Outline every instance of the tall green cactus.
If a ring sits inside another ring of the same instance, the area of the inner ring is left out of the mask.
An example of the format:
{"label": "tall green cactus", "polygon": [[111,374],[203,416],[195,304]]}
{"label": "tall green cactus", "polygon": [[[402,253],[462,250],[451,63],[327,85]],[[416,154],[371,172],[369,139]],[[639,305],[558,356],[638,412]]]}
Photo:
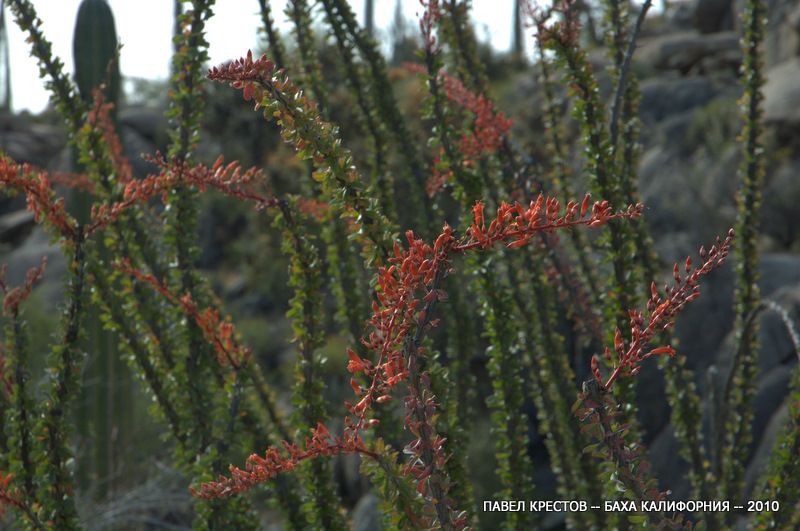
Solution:
{"label": "tall green cactus", "polygon": [[117,52],[117,37],[114,18],[110,7],[105,0],[83,0],[80,5],[77,16],[73,41],[73,54],[75,65],[75,79],[82,99],[89,102],[92,98],[92,90],[102,83],[107,84],[104,93],[106,101],[116,103],[119,97],[120,83],[119,62],[116,58]]}
{"label": "tall green cactus", "polygon": [[[113,439],[116,432],[124,438],[127,431],[120,423],[132,417],[130,392],[132,388],[132,379],[128,370],[118,357],[116,337],[104,330],[97,312],[93,310],[87,319],[87,348],[92,359],[87,368],[86,380],[87,384],[83,387],[83,411],[80,431],[86,435],[93,434],[96,442],[89,466],[83,467],[82,481],[103,480],[112,476],[115,464],[115,448],[122,441]],[[112,10],[105,0],[83,0],[79,7],[73,36],[73,53],[75,68],[75,79],[81,99],[91,106],[94,88],[104,85],[103,94],[105,102],[116,104],[111,115],[113,120],[120,89],[120,72],[117,54],[117,37]],[[71,190],[71,208],[77,219],[83,223],[89,219],[93,198],[86,192],[79,190]],[[98,249],[102,259],[108,254],[103,245]],[[76,169],[82,170],[80,162],[75,155],[74,162]],[[113,485],[109,484],[106,492],[111,492]],[[101,176],[104,180],[110,176]]]}
{"label": "tall green cactus", "polygon": [[[119,62],[116,58],[117,52],[117,38],[113,14],[106,0],[83,0],[78,10],[73,39],[73,55],[75,66],[75,78],[81,99],[89,105],[93,99],[92,90],[105,83],[104,97],[106,102],[117,104],[120,82]],[[85,191],[73,190],[70,200],[72,213],[80,223],[88,222],[91,205],[91,198]],[[78,167],[77,154],[73,153],[74,166]]]}

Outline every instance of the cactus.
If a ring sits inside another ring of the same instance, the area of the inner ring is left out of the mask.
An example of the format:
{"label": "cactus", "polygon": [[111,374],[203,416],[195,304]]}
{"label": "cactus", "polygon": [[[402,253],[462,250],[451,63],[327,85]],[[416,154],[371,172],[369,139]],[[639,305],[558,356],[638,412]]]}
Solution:
{"label": "cactus", "polygon": [[120,86],[120,74],[117,56],[117,37],[113,14],[106,0],[83,0],[80,5],[77,16],[73,41],[73,54],[75,65],[75,78],[81,97],[86,101],[91,101],[93,88],[105,82],[105,100],[111,102],[117,103]]}
{"label": "cactus", "polygon": [[[129,427],[119,424],[134,415],[130,406],[132,378],[126,366],[121,362],[117,348],[118,339],[102,327],[97,310],[92,309],[87,318],[87,332],[86,347],[92,359],[87,368],[83,390],[80,429],[85,437],[94,434],[95,444],[84,472],[81,481],[90,483],[112,477],[115,464],[115,446],[123,442]],[[79,6],[73,38],[73,52],[75,67],[75,79],[80,97],[89,105],[93,105],[93,90],[103,84],[103,100],[115,104],[110,113],[113,121],[120,88],[120,76],[114,16],[106,0],[83,0]],[[76,218],[82,223],[89,219],[93,197],[86,192],[76,189],[71,191],[70,207]],[[75,155],[72,162],[79,171],[84,169]],[[98,252],[104,260],[108,251],[101,245]],[[114,432],[119,432],[120,439],[114,441]],[[108,495],[113,489],[113,484],[108,484]]]}

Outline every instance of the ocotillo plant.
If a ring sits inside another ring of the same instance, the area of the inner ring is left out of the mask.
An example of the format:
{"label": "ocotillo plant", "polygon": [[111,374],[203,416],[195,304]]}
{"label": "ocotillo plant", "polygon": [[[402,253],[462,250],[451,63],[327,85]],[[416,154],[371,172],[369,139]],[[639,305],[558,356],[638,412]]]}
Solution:
{"label": "ocotillo plant", "polygon": [[[169,143],[164,152],[146,154],[153,174],[137,178],[125,159],[113,115],[113,98],[98,89],[91,100],[64,74],[29,0],[10,0],[16,23],[24,30],[83,172],[60,181],[90,194],[92,207],[81,216],[69,211],[53,186],[55,176],[2,156],[0,182],[7,193],[19,193],[67,259],[62,324],[41,379],[31,377],[31,350],[25,326],[27,299],[47,270],[35,266],[19,288],[0,277],[6,326],[0,358],[0,505],[19,526],[34,529],[87,528],[86,488],[76,477],[73,416],[86,365],[85,340],[94,314],[119,338],[119,356],[140,379],[174,467],[192,495],[192,526],[199,529],[255,529],[273,522],[290,529],[348,529],[354,516],[351,485],[338,472],[352,459],[381,503],[385,529],[534,529],[545,524],[539,511],[490,512],[485,507],[557,497],[594,506],[625,501],[626,512],[564,509],[568,528],[680,528],[700,524],[719,529],[739,515],[672,500],[652,472],[636,414],[636,377],[649,358],[663,357],[673,423],[696,498],[715,507],[742,502],[742,478],[735,460],[747,455],[757,316],[763,308],[754,292],[757,220],[762,175],[759,42],[762,38],[762,2],[751,0],[746,9],[744,165],[737,240],[733,232],[672,269],[672,283],[658,290],[659,267],[637,190],[639,94],[631,61],[649,2],[634,17],[624,2],[604,1],[613,90],[607,101],[583,46],[577,6],[569,0],[541,10],[515,3],[537,39],[537,65],[545,108],[545,161],[533,162],[515,136],[520,125],[495,97],[470,21],[469,1],[423,0],[417,62],[390,70],[371,29],[360,27],[346,0],[288,1],[291,43],[280,33],[268,1],[258,1],[267,50],[207,69],[206,23],[213,15],[213,1],[178,2],[169,96]],[[285,263],[287,340],[294,342],[290,398],[280,396],[282,374],[250,347],[199,264],[201,200],[213,192],[252,208],[253,224],[278,243],[268,261]],[[669,333],[685,306],[700,296],[700,279],[724,263],[733,246],[740,266],[737,312],[739,350],[713,437],[704,436],[697,387]],[[264,116],[264,134],[277,129],[296,161],[249,168],[221,156],[203,163],[199,143],[210,83],[241,92],[243,102]],[[797,429],[785,430],[759,488],[780,506],[768,505],[755,523],[789,529],[797,520]],[[572,138],[559,110],[557,82],[563,75],[579,132]],[[327,398],[338,373],[355,396],[340,404]],[[416,115],[396,90],[398,80],[412,88]],[[798,412],[796,378],[788,415],[796,428]],[[275,193],[278,172],[289,172],[294,183]],[[582,180],[567,158],[580,147]],[[331,345],[338,349],[342,367],[328,368]],[[479,442],[489,454],[477,458],[470,451]],[[586,184],[595,196],[574,194]]]}

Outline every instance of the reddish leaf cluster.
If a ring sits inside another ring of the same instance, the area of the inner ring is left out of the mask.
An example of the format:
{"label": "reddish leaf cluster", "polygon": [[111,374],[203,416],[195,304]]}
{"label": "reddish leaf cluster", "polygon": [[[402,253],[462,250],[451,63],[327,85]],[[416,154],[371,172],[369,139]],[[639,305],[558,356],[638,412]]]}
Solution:
{"label": "reddish leaf cluster", "polygon": [[3,308],[3,312],[7,315],[16,315],[19,309],[19,305],[27,299],[31,292],[35,283],[39,281],[43,276],[47,261],[47,257],[43,256],[39,266],[32,267],[27,271],[25,281],[23,285],[19,287],[9,288],[5,281],[6,267],[5,263],[0,270],[0,290],[4,293]]}
{"label": "reddish leaf cluster", "polygon": [[243,98],[248,101],[254,98],[257,102],[261,100],[261,90],[257,82],[267,80],[271,77],[275,69],[275,64],[264,55],[254,61],[251,50],[248,50],[246,57],[235,60],[227,64],[210,68],[207,74],[208,79],[227,82],[234,88],[243,90]]}
{"label": "reddish leaf cluster", "polygon": [[437,49],[436,40],[433,30],[437,23],[441,18],[441,7],[438,0],[420,0],[420,4],[424,9],[422,16],[419,17],[419,25],[423,40],[424,48],[435,54]]}
{"label": "reddish leaf cluster", "polygon": [[[447,293],[438,288],[439,281],[449,271],[451,255],[489,248],[501,240],[512,248],[524,245],[533,233],[578,225],[598,227],[615,218],[632,218],[641,214],[641,205],[631,206],[625,211],[613,213],[605,201],[591,204],[588,194],[582,203],[569,202],[564,213],[554,198],[539,197],[526,208],[518,204],[502,204],[486,226],[483,203],[477,203],[473,209],[474,220],[465,238],[457,239],[447,224],[432,245],[418,238],[410,231],[405,232],[408,248],[404,250],[396,243],[386,266],[378,267],[376,297],[372,307],[373,314],[369,321],[371,331],[361,343],[375,355],[375,361],[360,356],[349,348],[347,370],[353,374],[351,385],[359,400],[356,404],[344,403],[350,415],[344,418],[344,437],[332,441],[326,429],[324,438],[314,437],[303,451],[296,446],[284,442],[284,452],[274,449],[268,450],[266,460],[256,460],[251,456],[244,471],[231,467],[233,477],[202,485],[195,495],[206,497],[219,497],[238,492],[292,468],[299,460],[344,451],[370,455],[361,442],[360,430],[376,425],[378,419],[368,418],[372,406],[390,401],[397,385],[405,382],[411,391],[405,401],[406,411],[405,426],[417,438],[406,446],[406,452],[411,456],[404,471],[416,479],[418,492],[430,496],[429,485],[435,470],[444,464],[446,457],[443,452],[444,439],[438,436],[430,423],[436,412],[435,398],[427,389],[427,375],[418,373],[418,358],[422,353],[419,341],[423,332],[438,323],[430,315],[433,304],[447,298]],[[358,378],[364,375],[369,383],[362,386]],[[457,514],[453,521],[462,522]]]}
{"label": "reddish leaf cluster", "polygon": [[506,117],[503,112],[495,110],[490,100],[483,94],[478,95],[468,90],[461,81],[443,72],[439,72],[444,84],[445,94],[449,100],[472,113],[475,117],[471,133],[463,135],[460,141],[460,152],[469,160],[474,160],[482,155],[495,152],[501,146],[503,137],[508,133],[513,121]]}
{"label": "reddish leaf cluster", "polygon": [[89,112],[87,118],[87,122],[102,133],[103,139],[111,157],[112,163],[115,169],[117,182],[124,183],[131,181],[133,178],[133,172],[128,159],[124,155],[121,143],[116,131],[111,115],[114,105],[113,103],[106,103],[104,99],[103,86],[93,89],[93,107]]}
{"label": "reddish leaf cluster", "polygon": [[265,179],[262,171],[255,167],[244,170],[236,160],[225,165],[224,156],[219,156],[210,168],[200,163],[190,167],[184,163],[175,162],[170,164],[162,157],[157,152],[155,157],[147,157],[146,159],[159,167],[161,172],[153,178],[155,187],[164,186],[190,185],[196,187],[203,193],[207,188],[212,188],[230,197],[246,201],[252,201],[259,210],[277,205],[279,201],[274,197],[260,195],[253,190],[254,182]]}
{"label": "reddish leaf cluster", "polygon": [[61,185],[71,189],[76,189],[84,191],[91,194],[95,192],[95,185],[89,178],[87,174],[74,172],[50,172],[49,177],[50,181],[56,185]]}
{"label": "reddish leaf cluster", "polygon": [[[543,8],[530,1],[526,0],[523,4],[524,11],[537,29],[537,39],[544,41],[550,39],[555,39],[565,44],[576,45],[580,37],[581,24],[579,15],[580,11],[576,6],[576,0],[557,0],[550,6]],[[548,26],[548,22],[554,15],[559,19]]]}
{"label": "reddish leaf cluster", "polygon": [[123,212],[139,203],[145,203],[159,194],[166,203],[166,195],[171,191],[181,186],[193,186],[204,192],[208,186],[236,199],[253,201],[258,209],[276,206],[279,202],[276,198],[257,194],[252,190],[251,183],[263,175],[261,171],[255,168],[244,170],[238,162],[224,163],[224,157],[220,156],[210,168],[202,164],[190,165],[178,162],[169,163],[158,153],[153,157],[145,157],[148,161],[160,167],[159,173],[140,180],[129,180],[124,190],[122,201],[111,204],[92,205],[91,221],[86,234],[91,234],[116,221]]}
{"label": "reddish leaf cluster", "polygon": [[490,221],[487,227],[484,217],[484,205],[478,201],[473,208],[473,222],[468,231],[469,238],[454,248],[461,252],[475,248],[489,248],[499,241],[507,242],[507,248],[515,248],[528,244],[534,234],[571,226],[584,225],[593,228],[602,226],[610,220],[620,218],[632,218],[640,216],[643,208],[643,204],[631,205],[624,211],[614,213],[607,201],[591,202],[588,193],[580,204],[570,200],[563,212],[558,199],[540,194],[535,201],[531,201],[527,208],[518,203],[511,204],[503,202],[498,208],[495,218]]}
{"label": "reddish leaf cluster", "polygon": [[122,260],[115,263],[112,267],[134,277],[138,280],[149,285],[171,303],[177,306],[187,315],[193,318],[198,326],[202,331],[205,339],[214,346],[217,356],[218,363],[222,366],[230,366],[236,369],[240,368],[249,358],[251,353],[249,348],[238,343],[233,325],[229,317],[221,319],[218,310],[211,308],[199,309],[196,303],[188,293],[182,296],[175,295],[167,286],[152,275],[144,273],[134,268],[128,260]]}
{"label": "reddish leaf cluster", "polygon": [[[90,220],[83,233],[87,238],[117,220],[123,212],[138,203],[143,203],[157,195],[164,195],[179,186],[193,186],[202,191],[209,187],[235,198],[254,202],[258,209],[279,205],[276,198],[258,194],[252,190],[252,183],[263,175],[261,171],[255,168],[244,170],[238,162],[225,164],[221,155],[210,168],[201,164],[191,166],[184,162],[168,162],[159,153],[145,159],[156,165],[161,171],[142,180],[133,179],[130,167],[122,155],[118,140],[109,116],[110,104],[102,104],[102,97],[96,93],[95,108],[90,112],[89,123],[102,129],[106,141],[111,148],[118,180],[126,184],[122,200],[111,204],[105,203],[92,205]],[[0,184],[25,192],[29,209],[34,213],[36,221],[45,220],[56,229],[61,236],[73,240],[78,234],[77,222],[66,212],[63,198],[56,198],[47,172],[38,172],[34,176],[29,165],[22,165],[21,170],[15,162],[3,157],[0,161]],[[92,191],[95,187],[82,175],[61,175],[58,180],[70,186]],[[253,64],[264,65],[263,58]]]}
{"label": "reddish leaf cluster", "polygon": [[14,490],[11,484],[13,478],[13,474],[5,474],[0,471],[0,517],[3,517],[5,506],[12,506],[21,509],[25,509],[25,504],[19,496]]}
{"label": "reddish leaf cluster", "polygon": [[[513,121],[506,117],[503,112],[495,110],[490,100],[484,94],[477,94],[467,89],[462,82],[442,70],[437,74],[443,85],[445,97],[459,107],[470,112],[474,118],[469,131],[464,133],[459,140],[458,149],[463,159],[462,163],[467,167],[474,166],[477,160],[486,155],[496,152],[502,144],[503,139],[510,129]],[[454,173],[449,169],[442,171],[439,167],[442,154],[440,149],[440,154],[435,158],[432,170],[432,174],[426,185],[426,191],[431,196],[435,195]],[[406,63],[404,67],[413,72],[424,75],[429,74],[424,66],[416,63]]]}
{"label": "reddish leaf cluster", "polygon": [[0,160],[0,184],[13,189],[21,190],[26,196],[28,209],[33,213],[37,222],[45,220],[56,229],[61,236],[73,239],[77,234],[75,221],[67,214],[63,198],[56,199],[54,191],[48,178],[44,172],[40,172],[33,176],[30,167],[25,163],[21,168],[13,161],[5,157]]}
{"label": "reddish leaf cluster", "polygon": [[[596,356],[592,358],[591,367],[594,378],[603,389],[609,390],[620,375],[636,375],[639,371],[643,360],[656,355],[665,355],[674,356],[675,350],[670,346],[660,346],[645,352],[646,347],[656,334],[673,326],[676,316],[682,311],[686,304],[696,299],[700,294],[698,280],[713,269],[722,265],[727,257],[734,234],[732,228],[723,242],[718,237],[716,243],[707,253],[704,247],[700,247],[699,254],[703,264],[693,269],[691,257],[687,257],[683,267],[686,276],[682,277],[677,262],[673,268],[674,285],[664,287],[665,298],[660,297],[654,281],[651,285],[651,295],[647,303],[647,326],[642,312],[633,310],[629,311],[630,323],[630,339],[626,344],[619,329],[615,331],[614,348],[617,357],[615,369],[605,383],[603,383]],[[612,354],[607,346],[603,355],[611,361]]]}
{"label": "reddish leaf cluster", "polygon": [[465,524],[461,515],[456,514],[447,495],[447,482],[442,471],[447,458],[444,452],[445,439],[437,434],[433,422],[437,408],[435,397],[431,392],[427,374],[420,371],[420,359],[425,353],[419,343],[423,332],[438,323],[430,318],[435,302],[448,298],[446,292],[438,288],[439,282],[449,269],[449,258],[456,242],[451,228],[445,224],[442,232],[431,245],[414,236],[412,231],[406,231],[408,247],[404,252],[396,242],[387,266],[378,269],[376,299],[373,303],[373,314],[369,322],[372,330],[362,344],[379,356],[376,364],[363,360],[352,350],[348,350],[349,361],[348,368],[352,373],[365,373],[371,384],[364,390],[354,379],[350,382],[361,399],[356,405],[346,404],[347,409],[358,418],[354,430],[377,421],[364,421],[373,402],[379,404],[389,401],[393,390],[399,383],[405,382],[409,391],[404,400],[405,411],[404,426],[415,438],[406,445],[404,452],[409,458],[402,472],[415,479],[417,492],[432,501],[441,517],[452,519],[457,530]]}
{"label": "reddish leaf cluster", "polygon": [[356,436],[333,437],[325,426],[320,423],[312,432],[312,436],[306,439],[303,447],[293,443],[283,442],[283,449],[271,448],[267,449],[264,455],[252,454],[247,458],[245,469],[230,465],[230,477],[219,476],[219,481],[202,484],[199,489],[190,488],[192,495],[200,498],[211,499],[227,497],[247,490],[256,485],[270,480],[280,473],[293,470],[301,461],[322,456],[331,456],[343,453],[357,453],[377,459],[377,455],[367,449],[362,440]]}
{"label": "reddish leaf cluster", "polygon": [[[356,405],[347,404],[347,409],[359,417],[359,427],[363,424],[364,414],[373,402],[382,403],[390,399],[389,393],[409,375],[403,350],[404,343],[409,333],[418,325],[428,323],[422,304],[433,300],[446,298],[445,291],[438,289],[428,289],[434,280],[447,265],[448,256],[454,243],[452,229],[447,224],[433,246],[415,237],[412,231],[405,232],[409,247],[405,252],[395,243],[393,256],[388,259],[389,267],[383,266],[378,269],[376,300],[372,306],[373,314],[369,321],[372,331],[362,342],[367,348],[376,353],[378,358],[376,364],[363,360],[352,350],[348,349],[349,362],[348,369],[351,373],[363,373],[372,381],[366,391],[353,380],[351,384],[361,399]],[[418,296],[424,290],[424,296]]]}
{"label": "reddish leaf cluster", "polygon": [[[434,422],[438,407],[435,397],[430,390],[429,376],[424,372],[420,378],[421,386],[411,382],[409,395],[405,397],[404,403],[406,411],[404,426],[415,438],[405,446],[404,453],[410,457],[403,468],[403,474],[413,477],[416,482],[416,492],[436,503],[443,501],[451,515],[460,523],[455,527],[460,530],[466,523],[454,511],[453,501],[445,497],[449,486],[445,477],[444,469],[447,458],[444,449],[446,439],[435,431]],[[407,364],[411,367],[418,363],[418,356],[423,352],[419,351],[414,355],[409,356]]]}
{"label": "reddish leaf cluster", "polygon": [[434,158],[430,176],[425,185],[426,193],[431,197],[435,196],[438,191],[449,181],[450,181],[454,174],[452,167],[448,165],[442,170],[442,158],[444,154],[444,148],[440,147],[438,155]]}
{"label": "reddish leaf cluster", "polygon": [[303,213],[314,218],[318,221],[322,221],[324,219],[330,208],[329,204],[322,200],[302,197],[297,199],[297,208]]}

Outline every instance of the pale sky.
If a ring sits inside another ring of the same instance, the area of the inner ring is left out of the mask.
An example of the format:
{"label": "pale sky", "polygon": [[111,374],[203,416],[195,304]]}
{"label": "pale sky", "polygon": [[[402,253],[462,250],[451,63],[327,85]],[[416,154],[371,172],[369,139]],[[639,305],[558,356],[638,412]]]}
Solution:
{"label": "pale sky", "polygon": [[[173,0],[107,0],[114,13],[118,38],[123,44],[120,62],[123,76],[165,80],[168,76],[173,18]],[[212,65],[240,57],[258,45],[256,30],[260,23],[257,0],[219,0],[214,8],[215,16],[207,23],[207,38],[210,44],[209,53]],[[39,78],[36,62],[29,57],[29,46],[7,10],[6,18],[9,34],[12,86],[12,103],[15,111],[26,109],[34,113],[42,111],[47,104],[49,96]],[[67,72],[73,72],[72,37],[77,11],[81,0],[33,0],[33,4],[43,22],[42,31],[53,44],[53,52],[63,60]],[[495,49],[506,50],[510,49],[513,0],[473,0],[473,18],[477,26],[477,34],[480,39],[490,38]],[[375,22],[381,36],[386,36],[393,16],[395,0],[375,0]],[[284,33],[291,28],[283,13],[287,0],[271,0],[274,16]],[[418,0],[402,0],[405,16],[412,22],[411,29],[417,31],[416,15],[421,9]],[[350,0],[361,21],[363,0]]]}

